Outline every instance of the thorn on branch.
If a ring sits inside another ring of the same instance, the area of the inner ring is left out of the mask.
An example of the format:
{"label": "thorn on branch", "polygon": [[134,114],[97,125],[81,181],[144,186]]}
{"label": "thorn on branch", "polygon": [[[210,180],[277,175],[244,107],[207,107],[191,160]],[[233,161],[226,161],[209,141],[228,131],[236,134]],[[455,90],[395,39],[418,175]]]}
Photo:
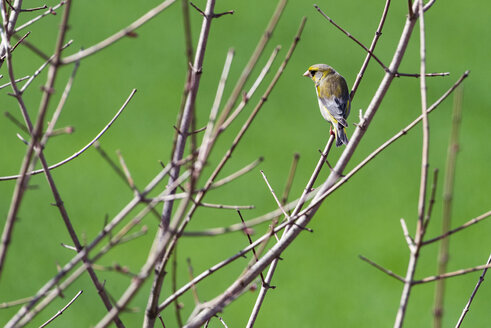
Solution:
{"label": "thorn on branch", "polygon": [[291,224],[293,225],[299,228],[299,229],[307,231],[312,233],[314,232],[313,229],[305,227],[303,227],[298,224],[294,222]]}
{"label": "thorn on branch", "polygon": [[[234,10],[230,10],[225,12],[219,13],[213,13],[211,14],[211,18],[218,18],[225,15],[230,14],[230,15],[234,14],[235,11]],[[209,16],[192,2],[189,2],[192,7],[199,12],[200,16],[201,15],[208,20]]]}
{"label": "thorn on branch", "polygon": [[206,14],[198,7],[192,2],[189,2],[192,7],[199,12],[202,16],[206,18]]}
{"label": "thorn on branch", "polygon": [[27,36],[29,36],[31,32],[30,31],[28,32],[22,37],[18,40],[16,44],[12,47],[11,52],[13,52],[19,44],[21,44],[24,40],[25,38],[26,40]]}
{"label": "thorn on branch", "polygon": [[230,10],[228,11],[216,14],[213,14],[213,18],[218,18],[224,15],[231,14],[229,15],[233,15],[235,11],[234,10]]}
{"label": "thorn on branch", "polygon": [[137,33],[134,31],[129,31],[126,33],[126,37],[127,36],[131,38],[137,38],[139,36],[138,33]]}

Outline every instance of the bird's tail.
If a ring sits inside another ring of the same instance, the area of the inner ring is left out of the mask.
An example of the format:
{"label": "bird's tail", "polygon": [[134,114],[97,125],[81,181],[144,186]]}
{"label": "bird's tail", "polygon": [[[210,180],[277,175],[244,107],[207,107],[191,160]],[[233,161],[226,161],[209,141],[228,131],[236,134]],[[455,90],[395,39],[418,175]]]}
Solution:
{"label": "bird's tail", "polygon": [[335,128],[336,140],[336,147],[338,147],[344,144],[347,145],[349,141],[346,135],[346,131],[344,127],[340,124],[338,123]]}

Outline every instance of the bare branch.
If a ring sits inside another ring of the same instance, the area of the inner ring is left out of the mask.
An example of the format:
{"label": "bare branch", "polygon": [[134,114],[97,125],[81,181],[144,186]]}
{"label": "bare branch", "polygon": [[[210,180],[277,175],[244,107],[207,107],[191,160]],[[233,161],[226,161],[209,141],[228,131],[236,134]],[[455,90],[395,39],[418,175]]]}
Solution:
{"label": "bare branch", "polygon": [[278,206],[287,219],[290,220],[290,216],[288,214],[284,209],[281,203],[277,197],[266,176],[262,170],[260,171],[270,191]]}
{"label": "bare branch", "polygon": [[463,310],[463,311],[457,323],[456,328],[460,327],[466,315],[469,310],[471,304],[480,286],[484,280],[484,278],[487,272],[487,270],[490,266],[491,262],[491,254],[488,259],[487,264],[488,267],[483,269],[483,271],[467,303]]}
{"label": "bare branch", "polygon": [[63,313],[77,298],[81,295],[83,291],[81,289],[71,300],[67,305],[60,310],[52,317],[50,319],[40,326],[40,328],[42,328],[46,326],[58,317],[63,314]]}
{"label": "bare branch", "polygon": [[458,276],[463,275],[477,271],[483,270],[491,267],[491,263],[486,263],[488,264],[480,265],[475,267],[464,269],[459,270],[452,272],[427,277],[420,280],[416,280],[411,283],[414,285],[421,284],[449,278]]}
{"label": "bare branch", "polygon": [[426,245],[446,238],[451,235],[472,225],[477,223],[489,217],[491,217],[491,211],[489,211],[475,218],[470,220],[462,225],[454,229],[450,230],[443,234],[437,237],[424,241],[423,241],[422,245]]}
{"label": "bare branch", "polygon": [[[86,145],[78,151],[69,157],[59,162],[48,167],[50,171],[67,163],[81,155],[83,153],[95,143],[111,126],[114,122],[120,115],[126,107],[136,92],[134,88],[122,106],[108,124]],[[0,177],[0,181],[19,179],[22,176],[18,175],[12,176],[6,176]],[[26,173],[31,176],[39,174],[45,172],[41,168],[40,170],[36,170]]]}
{"label": "bare branch", "polygon": [[49,7],[47,11],[46,11],[42,14],[32,19],[20,26],[16,27],[16,29],[12,32],[16,33],[30,25],[36,22],[42,18],[49,15],[54,15],[56,10],[62,6],[67,2],[65,1],[60,1],[60,3],[52,7]]}
{"label": "bare branch", "polygon": [[404,278],[381,266],[365,257],[361,255],[359,255],[359,258],[364,261],[368,263],[381,271],[394,278],[404,283],[405,281],[405,279]]}
{"label": "bare branch", "polygon": [[384,70],[385,72],[389,73],[390,69],[374,54],[372,50],[369,49],[364,45],[350,33],[337,24],[321,10],[318,6],[314,4],[314,6],[319,13],[338,29],[351,39],[361,47],[375,59]]}
{"label": "bare branch", "polygon": [[102,41],[92,46],[77,53],[61,59],[60,62],[62,64],[69,64],[80,60],[93,54],[109,46],[118,41],[140,27],[146,23],[173,4],[177,0],[166,0],[154,8],[149,11],[131,24],[125,28]]}

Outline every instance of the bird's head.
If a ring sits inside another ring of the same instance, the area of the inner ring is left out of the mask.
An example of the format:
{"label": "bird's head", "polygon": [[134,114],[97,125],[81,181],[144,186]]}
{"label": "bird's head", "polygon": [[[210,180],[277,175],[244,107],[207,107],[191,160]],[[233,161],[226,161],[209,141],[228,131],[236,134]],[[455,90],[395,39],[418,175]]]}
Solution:
{"label": "bird's head", "polygon": [[302,75],[308,77],[309,77],[316,83],[327,76],[335,73],[335,70],[331,67],[325,64],[317,64],[309,67],[307,71]]}

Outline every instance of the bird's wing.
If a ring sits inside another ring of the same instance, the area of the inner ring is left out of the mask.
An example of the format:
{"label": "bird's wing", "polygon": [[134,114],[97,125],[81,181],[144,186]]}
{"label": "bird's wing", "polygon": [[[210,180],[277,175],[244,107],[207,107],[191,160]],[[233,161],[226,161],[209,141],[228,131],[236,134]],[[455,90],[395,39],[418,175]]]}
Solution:
{"label": "bird's wing", "polygon": [[332,117],[338,121],[339,123],[345,127],[347,127],[347,123],[345,118],[347,101],[336,97],[331,97],[329,98],[323,97],[321,92],[319,92],[318,97],[320,102],[324,108],[328,110]]}

